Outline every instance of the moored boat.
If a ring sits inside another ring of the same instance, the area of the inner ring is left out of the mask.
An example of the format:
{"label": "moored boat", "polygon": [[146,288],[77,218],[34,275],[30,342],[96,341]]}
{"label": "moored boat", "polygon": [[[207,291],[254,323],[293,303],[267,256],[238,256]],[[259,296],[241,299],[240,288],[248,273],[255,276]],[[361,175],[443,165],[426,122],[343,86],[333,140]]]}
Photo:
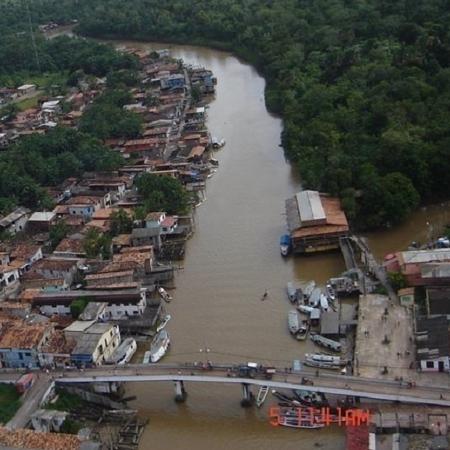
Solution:
{"label": "moored boat", "polygon": [[311,340],[318,345],[325,348],[335,352],[340,352],[342,348],[340,342],[335,341],[325,337],[318,334],[315,334],[311,335]]}
{"label": "moored boat", "polygon": [[314,288],[311,293],[311,294],[308,299],[308,303],[309,305],[314,307],[318,307],[320,303],[321,292],[320,288]]}
{"label": "moored boat", "polygon": [[296,335],[300,329],[298,314],[296,310],[290,310],[288,314],[288,324],[289,330],[291,334]]}
{"label": "moored boat", "polygon": [[299,311],[305,314],[306,314],[310,315],[311,313],[315,308],[314,308],[311,306],[303,305],[299,305],[298,308]]}
{"label": "moored boat", "polygon": [[313,281],[308,282],[304,288],[303,291],[304,296],[306,300],[308,300],[316,286],[316,285],[315,281],[311,280]]}
{"label": "moored boat", "polygon": [[306,409],[295,407],[272,407],[269,411],[270,423],[274,426],[283,426],[295,428],[307,428],[312,429],[321,428],[325,426],[321,419],[320,412],[311,411],[310,408]]}
{"label": "moored boat", "polygon": [[304,320],[303,320],[300,325],[299,329],[296,335],[296,339],[302,341],[306,339],[309,331],[309,325],[308,321]]}
{"label": "moored boat", "polygon": [[323,311],[327,311],[329,307],[329,305],[328,300],[326,295],[322,294],[320,296],[320,306]]}
{"label": "moored boat", "polygon": [[149,362],[155,363],[161,359],[166,353],[170,345],[170,339],[169,335],[166,330],[161,330],[155,337],[152,342],[150,348],[150,352],[149,356],[150,356]]}
{"label": "moored boat", "polygon": [[297,301],[298,300],[297,291],[292,282],[288,282],[287,285],[287,295],[289,300],[293,303]]}
{"label": "moored boat", "polygon": [[290,253],[291,247],[291,239],[289,235],[287,234],[285,234],[281,236],[280,241],[280,251],[282,256],[286,256]]}
{"label": "moored boat", "polygon": [[157,325],[156,331],[159,332],[163,329],[164,329],[167,324],[171,318],[171,316],[170,314],[166,314],[163,319],[158,326]]}
{"label": "moored boat", "polygon": [[265,385],[266,386],[261,386],[258,392],[258,394],[256,400],[256,405],[258,408],[262,406],[265,401],[269,391],[269,387]]}
{"label": "moored boat", "polygon": [[158,287],[158,292],[161,298],[168,303],[172,300],[172,296],[162,287]]}
{"label": "moored boat", "polygon": [[131,359],[137,349],[137,344],[134,338],[125,338],[122,342],[108,359],[106,364],[111,364],[122,365],[128,363]]}
{"label": "moored boat", "polygon": [[311,367],[323,368],[330,369],[339,370],[342,366],[347,363],[338,356],[335,356],[323,354],[317,353],[319,354],[311,354],[305,353],[305,359],[304,364]]}

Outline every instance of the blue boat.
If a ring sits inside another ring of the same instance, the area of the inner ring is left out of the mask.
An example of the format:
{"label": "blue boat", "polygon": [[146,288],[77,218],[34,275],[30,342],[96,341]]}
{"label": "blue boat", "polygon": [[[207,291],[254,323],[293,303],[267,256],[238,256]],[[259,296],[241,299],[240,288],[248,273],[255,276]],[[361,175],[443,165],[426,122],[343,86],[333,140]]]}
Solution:
{"label": "blue boat", "polygon": [[286,235],[282,235],[280,239],[280,251],[282,256],[287,256],[289,253],[291,249],[291,239],[289,235],[285,234]]}

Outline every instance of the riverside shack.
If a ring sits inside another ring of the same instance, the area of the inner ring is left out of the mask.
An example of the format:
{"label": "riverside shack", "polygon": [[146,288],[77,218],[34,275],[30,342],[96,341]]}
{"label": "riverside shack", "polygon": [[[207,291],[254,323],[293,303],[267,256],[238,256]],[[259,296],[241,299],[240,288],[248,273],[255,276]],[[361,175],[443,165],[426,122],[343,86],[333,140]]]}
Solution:
{"label": "riverside shack", "polygon": [[339,248],[339,239],[348,235],[349,228],[346,216],[341,207],[341,204],[339,199],[317,191],[306,190],[298,193],[286,200],[286,209],[287,225],[291,238],[293,251],[296,253],[311,253],[319,251],[335,250]]}

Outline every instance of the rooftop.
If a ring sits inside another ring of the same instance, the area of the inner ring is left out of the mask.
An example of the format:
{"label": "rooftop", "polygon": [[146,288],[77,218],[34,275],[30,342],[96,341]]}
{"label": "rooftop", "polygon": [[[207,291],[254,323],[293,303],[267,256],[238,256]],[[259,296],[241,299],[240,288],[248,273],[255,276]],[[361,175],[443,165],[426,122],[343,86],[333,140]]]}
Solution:
{"label": "rooftop", "polygon": [[422,317],[416,319],[416,341],[417,359],[432,359],[450,355],[449,336],[448,321],[445,315],[430,318]]}
{"label": "rooftop", "polygon": [[26,260],[31,258],[32,257],[41,249],[41,245],[36,245],[24,243],[19,243],[10,254],[11,258],[22,260]]}
{"label": "rooftop", "polygon": [[47,211],[49,212],[37,212],[33,213],[29,219],[29,221],[34,222],[48,222],[52,221],[55,217],[56,213],[52,211]]}
{"label": "rooftop", "polygon": [[440,261],[443,262],[450,261],[450,249],[442,248],[443,249],[423,250],[417,250],[400,252],[400,262],[404,264],[418,264],[432,262],[436,262]]}
{"label": "rooftop", "polygon": [[323,220],[327,219],[323,208],[320,196],[318,191],[305,190],[300,192],[296,194],[296,197],[299,213],[301,223],[305,222]]}
{"label": "rooftop", "polygon": [[45,334],[48,330],[49,326],[45,324],[28,325],[20,324],[21,325],[16,324],[11,327],[6,329],[0,336],[0,348],[12,348],[31,349],[37,347],[42,340]]}

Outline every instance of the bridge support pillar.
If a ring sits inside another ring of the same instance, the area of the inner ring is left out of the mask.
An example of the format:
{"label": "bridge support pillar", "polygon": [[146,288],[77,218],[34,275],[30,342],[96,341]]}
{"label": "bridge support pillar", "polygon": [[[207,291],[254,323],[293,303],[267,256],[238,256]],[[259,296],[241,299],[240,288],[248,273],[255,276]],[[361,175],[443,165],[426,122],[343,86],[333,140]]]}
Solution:
{"label": "bridge support pillar", "polygon": [[250,385],[246,383],[242,383],[242,389],[243,397],[241,401],[241,406],[244,407],[249,407],[252,405],[253,401],[253,395],[250,388]]}
{"label": "bridge support pillar", "polygon": [[184,382],[182,381],[175,381],[174,386],[175,384],[175,401],[179,403],[186,401],[187,393],[184,387]]}

